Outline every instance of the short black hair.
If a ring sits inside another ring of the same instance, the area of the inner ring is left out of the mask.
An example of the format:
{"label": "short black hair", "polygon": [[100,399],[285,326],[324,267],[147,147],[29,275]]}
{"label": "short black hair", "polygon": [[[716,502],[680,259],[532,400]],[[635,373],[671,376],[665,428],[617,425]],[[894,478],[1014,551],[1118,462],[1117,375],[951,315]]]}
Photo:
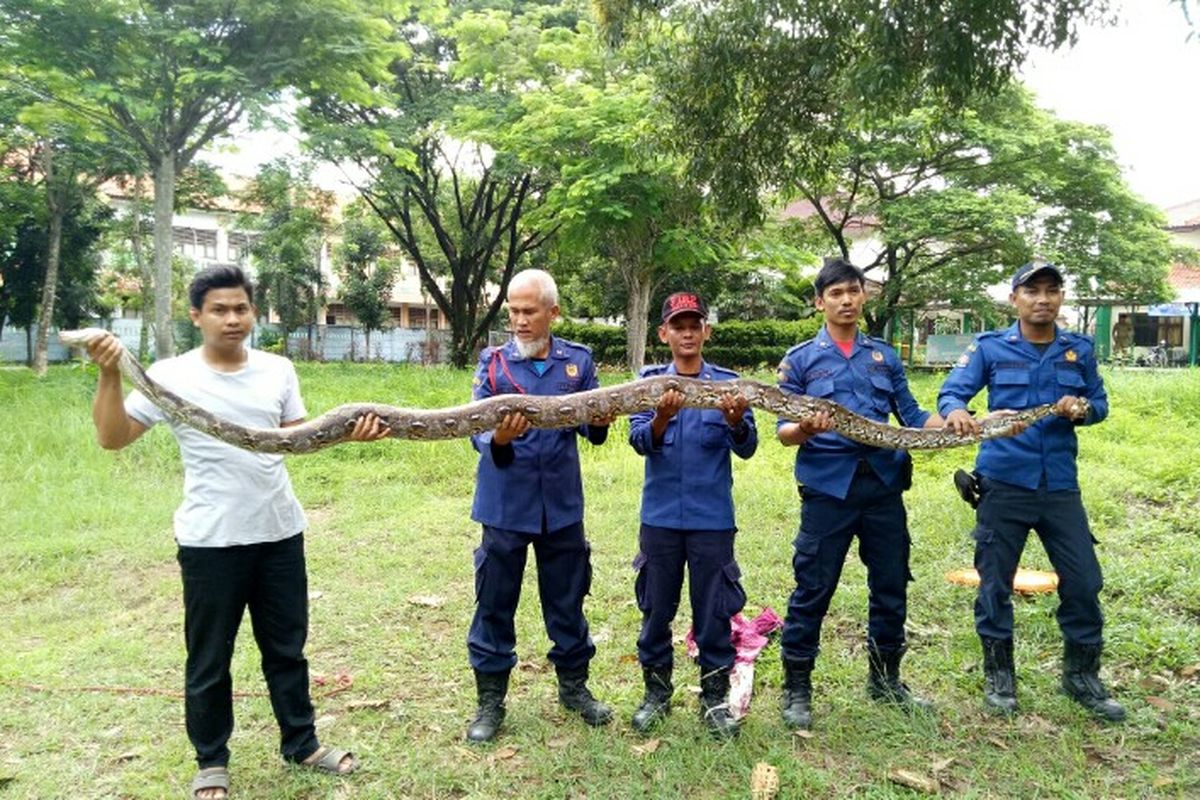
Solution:
{"label": "short black hair", "polygon": [[240,267],[229,265],[219,265],[206,268],[198,272],[191,281],[188,290],[188,296],[191,307],[198,310],[202,309],[205,297],[210,290],[226,288],[244,288],[248,299],[253,304],[253,285]]}
{"label": "short black hair", "polygon": [[865,287],[866,277],[864,271],[844,259],[834,258],[825,261],[814,282],[815,293],[819,298],[827,287],[832,285],[848,281],[854,281]]}

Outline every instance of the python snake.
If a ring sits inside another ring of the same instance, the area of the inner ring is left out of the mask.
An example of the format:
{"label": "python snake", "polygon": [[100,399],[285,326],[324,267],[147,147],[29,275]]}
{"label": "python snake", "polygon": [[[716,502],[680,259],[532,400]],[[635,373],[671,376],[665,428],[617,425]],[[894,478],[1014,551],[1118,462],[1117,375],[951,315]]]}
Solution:
{"label": "python snake", "polygon": [[[786,392],[775,386],[748,379],[710,381],[674,376],[657,376],[567,395],[545,396],[505,394],[445,409],[408,409],[389,405],[361,403],[341,405],[305,423],[285,428],[254,428],[232,423],[194,405],[153,381],[129,351],[123,348],[119,363],[121,373],[172,420],[192,427],[238,448],[265,453],[304,454],[347,441],[356,420],[369,413],[375,414],[394,438],[431,440],[464,437],[495,429],[506,415],[519,411],[536,428],[565,428],[654,408],[665,391],[672,388],[684,394],[686,407],[718,408],[724,396],[739,392],[751,406],[790,421],[802,421],[822,411],[830,414],[834,431],[851,440],[876,447],[907,450],[945,449],[1013,435],[1016,423],[1032,423],[1055,413],[1052,404],[992,416],[981,421],[979,435],[959,435],[948,427],[924,429],[897,427],[865,418],[832,401]],[[84,347],[107,331],[90,328],[59,333],[60,341],[67,346]]]}

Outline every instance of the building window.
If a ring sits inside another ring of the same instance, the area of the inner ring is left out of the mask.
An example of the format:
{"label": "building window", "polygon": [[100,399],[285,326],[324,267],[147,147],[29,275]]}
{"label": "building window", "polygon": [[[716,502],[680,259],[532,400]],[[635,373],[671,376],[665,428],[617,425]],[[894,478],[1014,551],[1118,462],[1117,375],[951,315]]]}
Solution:
{"label": "building window", "polygon": [[196,230],[196,241],[198,250],[201,257],[206,260],[217,260],[217,234],[216,230]]}
{"label": "building window", "polygon": [[425,308],[421,307],[409,306],[408,311],[408,328],[420,329],[426,327],[427,321],[427,313]]}
{"label": "building window", "polygon": [[1139,312],[1130,314],[1121,314],[1117,325],[1132,324],[1133,332],[1133,345],[1140,347],[1153,347],[1165,341],[1168,346],[1179,347],[1183,345],[1183,317],[1163,317],[1151,316],[1146,313]]}
{"label": "building window", "polygon": [[230,232],[228,236],[227,256],[229,261],[239,263],[249,254],[250,238],[247,234]]}

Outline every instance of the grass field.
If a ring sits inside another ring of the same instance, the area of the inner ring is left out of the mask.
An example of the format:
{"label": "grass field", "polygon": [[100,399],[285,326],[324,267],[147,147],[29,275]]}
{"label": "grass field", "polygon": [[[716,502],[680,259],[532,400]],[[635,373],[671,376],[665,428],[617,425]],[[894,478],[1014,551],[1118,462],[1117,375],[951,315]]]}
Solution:
{"label": "grass field", "polygon": [[[247,625],[235,661],[237,727],[231,745],[235,798],[746,798],[753,765],[767,761],[779,770],[782,797],[900,797],[913,794],[888,777],[902,769],[935,781],[942,793],[966,797],[1198,797],[1200,786],[1200,372],[1105,373],[1113,405],[1109,422],[1081,432],[1081,480],[1106,576],[1107,654],[1103,674],[1131,713],[1124,726],[1102,726],[1056,692],[1060,649],[1053,595],[1017,601],[1017,657],[1023,714],[1008,722],[983,713],[971,591],[946,584],[945,572],[971,563],[971,511],[955,496],[949,476],[973,458],[969,449],[916,455],[915,488],[907,495],[914,546],[906,679],[939,704],[937,718],[914,719],[864,699],[866,578],[853,550],[824,629],[812,736],[791,736],[778,718],[779,646],[770,645],[758,663],[754,705],[739,740],[722,746],[705,736],[695,716],[697,676],[679,650],[676,710],[649,746],[627,724],[642,691],[634,647],[639,620],[632,589],[642,465],[627,443],[624,420],[600,449],[581,445],[595,581],[587,609],[598,648],[591,685],[620,715],[608,729],[591,730],[559,709],[530,568],[518,622],[520,664],[510,692],[508,721],[496,746],[470,749],[461,740],[475,697],[465,657],[465,633],[473,608],[472,558],[479,531],[469,519],[475,458],[468,442],[388,442],[335,448],[288,462],[297,492],[309,515],[308,549],[312,622],[308,649],[323,740],[357,751],[364,769],[346,781],[301,773],[282,764],[276,753],[276,732]],[[182,491],[175,441],[161,428],[117,455],[95,446],[89,409],[96,376],[89,368],[57,367],[41,382],[21,368],[0,369],[0,713],[0,798],[184,798],[194,764],[183,728],[181,604],[170,519]],[[798,508],[789,452],[773,441],[773,419],[759,418],[764,442],[753,460],[735,465],[739,560],[752,614],[764,606],[785,610]],[[311,414],[354,399],[430,407],[459,403],[469,392],[470,374],[450,370],[329,364],[299,366]],[[913,376],[917,397],[931,405],[941,377]],[[1034,538],[1023,561],[1031,568],[1049,566]],[[675,629],[680,641],[690,622],[683,611]]]}

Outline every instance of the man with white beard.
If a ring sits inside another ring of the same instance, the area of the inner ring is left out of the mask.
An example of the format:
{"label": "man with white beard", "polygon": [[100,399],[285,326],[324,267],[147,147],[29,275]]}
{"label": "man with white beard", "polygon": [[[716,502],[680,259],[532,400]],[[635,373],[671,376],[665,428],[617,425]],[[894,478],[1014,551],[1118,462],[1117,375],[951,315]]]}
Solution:
{"label": "man with white beard", "polygon": [[[514,617],[519,599],[528,546],[533,546],[537,564],[539,593],[546,630],[553,645],[547,656],[557,670],[560,703],[594,727],[609,723],[612,710],[593,696],[587,687],[588,665],[595,652],[582,606],[591,582],[590,547],[584,535],[582,486],[576,435],[598,445],[606,441],[610,419],[572,429],[534,429],[521,413],[508,414],[495,430],[471,438],[480,456],[471,518],[482,525],[482,541],[474,557],[477,608],[468,635],[468,654],[476,678],[478,710],[467,731],[469,742],[491,742],[504,719],[509,675],[517,661]],[[482,351],[473,384],[474,400],[501,394],[561,395],[598,388],[599,382],[589,348],[551,336],[550,326],[559,313],[556,284],[548,272],[527,269],[511,279],[506,299],[514,338],[506,345]]]}

